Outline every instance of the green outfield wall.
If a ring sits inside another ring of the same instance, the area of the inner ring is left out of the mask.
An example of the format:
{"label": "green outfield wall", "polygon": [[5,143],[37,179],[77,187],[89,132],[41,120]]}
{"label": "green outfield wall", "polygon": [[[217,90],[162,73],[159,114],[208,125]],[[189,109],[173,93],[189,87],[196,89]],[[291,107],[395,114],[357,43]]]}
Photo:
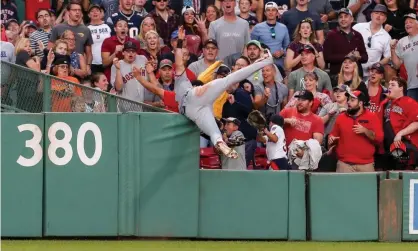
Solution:
{"label": "green outfield wall", "polygon": [[333,241],[418,241],[418,173],[403,172],[349,174],[306,173],[299,171],[247,171],[199,170],[199,132],[196,126],[181,115],[168,113],[106,113],[98,114],[76,113],[46,113],[42,114],[1,114],[1,204],[1,237],[56,237],[79,236],[87,237],[114,236],[220,239],[251,239]]}

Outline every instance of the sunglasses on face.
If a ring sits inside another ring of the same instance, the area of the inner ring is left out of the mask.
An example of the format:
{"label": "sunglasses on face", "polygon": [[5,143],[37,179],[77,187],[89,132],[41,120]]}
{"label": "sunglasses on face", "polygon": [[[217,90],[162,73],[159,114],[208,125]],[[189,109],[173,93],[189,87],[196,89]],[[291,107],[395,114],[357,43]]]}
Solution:
{"label": "sunglasses on face", "polygon": [[68,65],[58,65],[59,68],[64,69],[68,69],[69,68]]}
{"label": "sunglasses on face", "polygon": [[311,23],[314,21],[310,18],[306,18],[304,19],[299,23],[303,23],[308,22],[306,23]]}

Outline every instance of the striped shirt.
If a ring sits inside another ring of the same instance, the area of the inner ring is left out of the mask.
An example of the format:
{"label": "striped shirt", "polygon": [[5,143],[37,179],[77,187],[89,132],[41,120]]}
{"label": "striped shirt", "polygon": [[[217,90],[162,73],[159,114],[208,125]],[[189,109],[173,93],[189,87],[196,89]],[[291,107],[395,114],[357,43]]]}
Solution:
{"label": "striped shirt", "polygon": [[42,59],[44,55],[44,53],[43,51],[39,49],[38,41],[42,41],[43,44],[45,48],[47,48],[49,39],[51,35],[51,30],[48,32],[43,31],[45,30],[39,29],[31,34],[29,38],[30,42],[30,44],[33,54],[41,58]]}

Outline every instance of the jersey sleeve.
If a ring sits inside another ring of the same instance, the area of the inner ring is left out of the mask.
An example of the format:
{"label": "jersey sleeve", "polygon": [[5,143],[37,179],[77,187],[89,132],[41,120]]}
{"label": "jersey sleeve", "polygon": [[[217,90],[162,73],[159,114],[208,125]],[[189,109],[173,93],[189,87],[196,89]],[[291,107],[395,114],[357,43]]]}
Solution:
{"label": "jersey sleeve", "polygon": [[110,38],[106,38],[103,42],[102,46],[101,47],[101,52],[107,52],[112,53],[112,48],[109,47],[111,47],[110,44],[111,44],[110,41],[111,43],[110,39],[112,38],[108,37]]}

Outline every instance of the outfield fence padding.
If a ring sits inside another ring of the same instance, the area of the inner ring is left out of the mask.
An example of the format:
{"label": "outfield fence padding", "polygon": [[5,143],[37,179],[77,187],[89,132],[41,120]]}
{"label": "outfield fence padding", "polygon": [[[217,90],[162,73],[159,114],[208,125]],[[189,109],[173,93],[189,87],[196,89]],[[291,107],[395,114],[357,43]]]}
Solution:
{"label": "outfield fence padding", "polygon": [[401,232],[403,241],[418,240],[418,173],[408,172],[388,172],[347,174],[325,173],[307,173],[300,171],[265,171],[199,170],[199,129],[182,115],[170,113],[109,113],[82,113],[2,114],[1,162],[2,166],[2,237],[81,236],[85,237],[114,236],[215,239],[250,239],[336,241],[399,241]]}

